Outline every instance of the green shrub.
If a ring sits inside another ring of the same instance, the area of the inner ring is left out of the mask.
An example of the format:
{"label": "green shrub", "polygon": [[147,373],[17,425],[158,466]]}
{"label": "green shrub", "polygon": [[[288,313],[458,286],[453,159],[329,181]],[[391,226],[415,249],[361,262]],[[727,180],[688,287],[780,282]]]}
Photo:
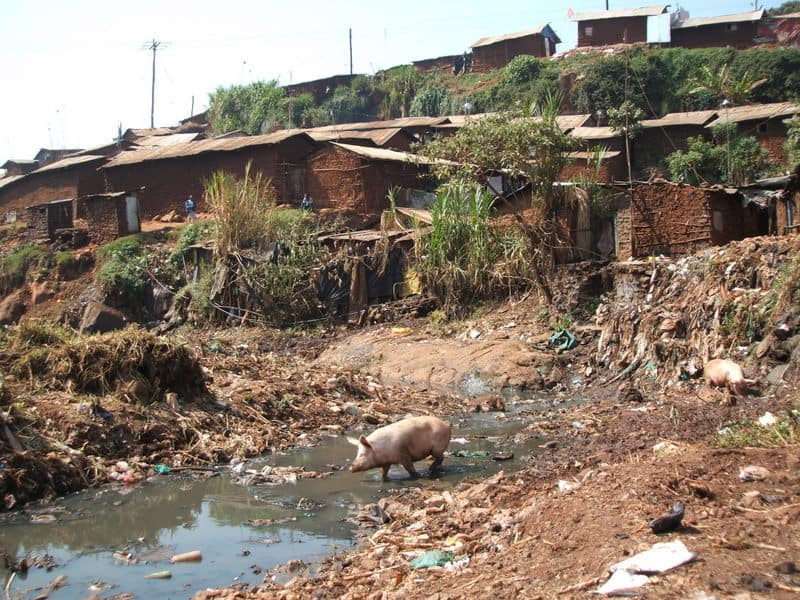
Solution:
{"label": "green shrub", "polygon": [[533,56],[527,55],[519,55],[512,59],[502,70],[501,82],[514,85],[521,85],[530,83],[537,79],[542,69],[542,61]]}
{"label": "green shrub", "polygon": [[51,257],[40,247],[33,245],[28,245],[15,250],[0,261],[0,293],[7,294],[23,284],[30,270],[34,268],[47,267]]}
{"label": "green shrub", "polygon": [[106,291],[116,295],[128,305],[134,308],[141,305],[149,285],[149,278],[147,270],[147,261],[144,255],[140,236],[134,235],[120,238],[98,248],[97,252],[100,263],[96,278]]}
{"label": "green shrub", "polygon": [[429,116],[433,117],[445,115],[451,113],[451,97],[447,90],[444,86],[437,84],[433,84],[422,89],[414,98],[411,104],[410,111],[411,116]]}

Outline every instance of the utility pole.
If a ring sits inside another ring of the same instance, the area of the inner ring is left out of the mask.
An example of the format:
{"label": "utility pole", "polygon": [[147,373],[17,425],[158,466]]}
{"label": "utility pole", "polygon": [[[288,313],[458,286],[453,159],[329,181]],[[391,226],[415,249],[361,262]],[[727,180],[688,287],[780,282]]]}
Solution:
{"label": "utility pole", "polygon": [[149,49],[153,51],[152,68],[152,74],[151,97],[151,121],[150,123],[151,129],[154,128],[154,101],[155,79],[155,72],[156,50],[162,44],[154,38],[153,39],[149,47]]}
{"label": "utility pole", "polygon": [[354,74],[353,73],[353,64],[352,43],[352,28],[350,28],[349,31],[349,44],[350,66],[350,75]]}
{"label": "utility pole", "polygon": [[606,0],[605,4],[605,8],[607,12],[609,9],[609,0]]}
{"label": "utility pole", "polygon": [[194,95],[192,95],[191,98],[191,107],[189,117],[190,115],[190,117],[194,115]]}

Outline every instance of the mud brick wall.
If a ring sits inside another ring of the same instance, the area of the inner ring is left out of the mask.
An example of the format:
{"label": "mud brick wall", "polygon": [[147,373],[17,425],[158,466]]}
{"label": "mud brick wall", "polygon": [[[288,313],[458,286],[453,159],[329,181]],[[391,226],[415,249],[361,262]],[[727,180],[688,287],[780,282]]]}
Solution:
{"label": "mud brick wall", "polygon": [[30,206],[25,209],[25,221],[27,225],[28,231],[34,239],[39,239],[43,238],[52,239],[57,229],[72,227],[73,222],[72,215],[73,211],[72,200],[67,200],[62,202],[50,203],[34,206]]}
{"label": "mud brick wall", "polygon": [[457,58],[463,58],[463,55],[449,55],[435,58],[413,61],[413,65],[419,73],[441,72],[447,74],[452,74],[455,63]]}
{"label": "mud brick wall", "polygon": [[594,165],[589,165],[585,159],[575,159],[560,172],[559,181],[577,181],[581,179],[586,179],[593,180],[596,175],[599,182],[610,183],[614,181],[627,181],[627,165],[623,154],[614,157],[603,160],[598,173],[596,174]]}
{"label": "mud brick wall", "polygon": [[327,98],[332,97],[336,88],[340,86],[349,86],[353,78],[358,75],[337,75],[321,79],[284,86],[288,96],[298,96],[304,93],[309,93],[313,95],[316,102],[319,103]]}
{"label": "mud brick wall", "polygon": [[126,234],[125,219],[125,197],[111,198],[102,196],[96,197],[90,197],[79,198],[76,204],[76,213],[86,220],[91,237],[94,242],[107,242]]}
{"label": "mud brick wall", "polygon": [[671,34],[671,45],[675,47],[694,48],[721,47],[731,47],[739,49],[743,49],[755,46],[755,39],[758,35],[758,21],[730,24],[722,23],[682,29],[672,29]]}
{"label": "mud brick wall", "polygon": [[628,260],[634,256],[632,230],[632,214],[630,208],[630,199],[627,193],[615,194],[612,203],[613,209],[616,210],[615,225],[615,229],[617,244],[617,258],[620,262]]}
{"label": "mud brick wall", "polygon": [[328,146],[315,153],[308,159],[306,189],[313,199],[316,208],[334,208],[344,210],[351,210],[361,214],[380,214],[388,205],[386,198],[389,189],[394,186],[405,188],[419,188],[424,185],[419,175],[426,171],[424,167],[402,162],[370,160],[334,146]]}
{"label": "mud brick wall", "polygon": [[0,188],[0,214],[12,210],[22,213],[24,208],[57,200],[70,199],[82,194],[101,193],[105,191],[103,178],[101,174],[96,171],[100,161],[93,163],[75,166],[75,167],[37,173],[31,173],[20,179]]}
{"label": "mud brick wall", "polygon": [[[503,67],[509,63],[513,58],[519,55],[532,55],[538,57],[547,57],[545,38],[541,35],[537,34],[514,39],[502,41],[486,46],[473,47],[472,71],[483,73]],[[555,45],[552,45],[551,53],[555,51]]]}
{"label": "mud brick wall", "polygon": [[[578,46],[599,46],[623,43],[624,37],[628,43],[646,42],[647,22],[647,17],[624,17],[626,18],[606,19],[582,21],[578,22]],[[591,27],[592,35],[587,35],[586,27]]]}
{"label": "mud brick wall", "polygon": [[750,135],[755,136],[759,143],[768,153],[770,162],[784,164],[787,160],[787,154],[784,145],[786,141],[787,131],[787,127],[783,124],[782,119],[787,117],[776,118],[765,121],[750,121],[739,123],[739,132],[743,135]]}
{"label": "mud brick wall", "polygon": [[144,193],[140,195],[140,210],[142,219],[150,219],[154,216],[164,214],[171,210],[184,211],[184,201],[192,194],[198,211],[207,210],[204,198],[204,182],[216,171],[220,170],[243,176],[248,162],[252,160],[251,177],[260,172],[262,177],[270,180],[270,189],[275,193],[278,204],[287,199],[287,163],[301,163],[313,146],[307,142],[296,144],[291,139],[279,145],[246,148],[232,152],[215,152],[187,157],[148,161],[136,164],[118,166],[104,169],[108,192],[121,192],[145,187]]}

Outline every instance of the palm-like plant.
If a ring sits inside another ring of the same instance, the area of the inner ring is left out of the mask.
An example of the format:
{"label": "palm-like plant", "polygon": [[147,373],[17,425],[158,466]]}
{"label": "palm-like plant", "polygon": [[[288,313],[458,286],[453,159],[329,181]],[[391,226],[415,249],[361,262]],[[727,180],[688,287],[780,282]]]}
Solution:
{"label": "palm-like plant", "polygon": [[708,107],[717,107],[725,98],[734,104],[742,104],[747,102],[756,88],[766,82],[766,79],[755,80],[747,70],[737,77],[732,72],[730,63],[722,65],[716,72],[704,64],[701,68],[699,74],[689,79],[689,94],[700,97]]}

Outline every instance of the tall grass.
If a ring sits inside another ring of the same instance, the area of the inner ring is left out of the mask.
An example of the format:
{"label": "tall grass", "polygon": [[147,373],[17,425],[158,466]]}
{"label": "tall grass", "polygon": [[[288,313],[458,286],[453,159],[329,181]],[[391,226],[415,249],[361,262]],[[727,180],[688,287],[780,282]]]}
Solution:
{"label": "tall grass", "polygon": [[447,187],[440,190],[432,207],[432,231],[420,241],[417,250],[417,269],[426,289],[438,299],[448,314],[457,314],[477,301],[490,298],[501,293],[512,292],[528,284],[528,243],[525,237],[514,231],[502,231],[491,224],[490,218],[493,199],[482,187]]}

